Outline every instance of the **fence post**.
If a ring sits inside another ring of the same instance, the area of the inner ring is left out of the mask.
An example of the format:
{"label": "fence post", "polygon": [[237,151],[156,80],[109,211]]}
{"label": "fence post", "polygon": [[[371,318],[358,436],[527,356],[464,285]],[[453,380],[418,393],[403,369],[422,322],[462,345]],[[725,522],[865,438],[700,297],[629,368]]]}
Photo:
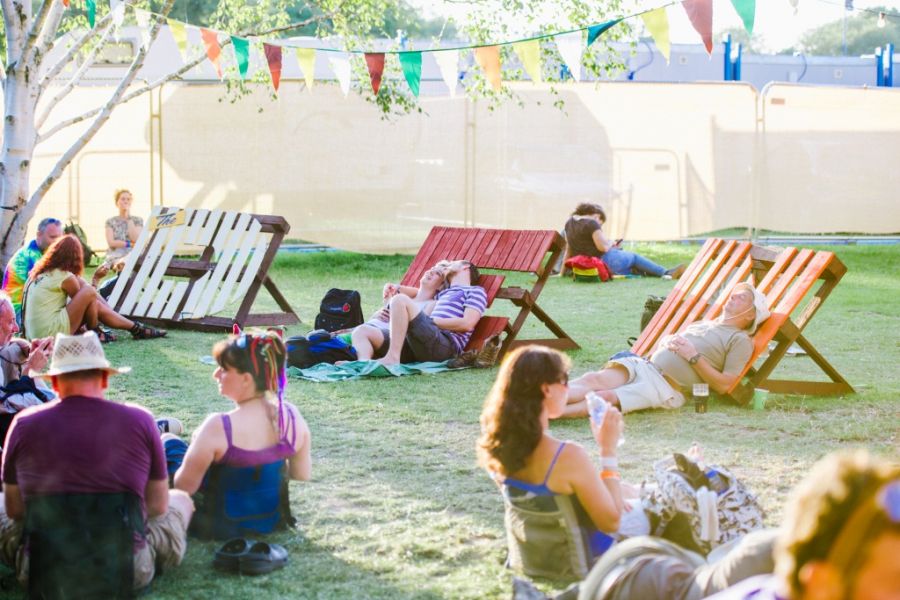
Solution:
{"label": "fence post", "polygon": [[887,43],[882,59],[885,63],[884,85],[888,87],[893,87],[893,62],[894,47],[893,43]]}
{"label": "fence post", "polygon": [[723,61],[724,71],[723,76],[725,81],[732,81],[731,56],[731,34],[726,34],[723,41],[724,49]]}
{"label": "fence post", "polygon": [[881,46],[875,49],[876,80],[876,86],[880,87],[884,86],[884,75],[883,54]]}

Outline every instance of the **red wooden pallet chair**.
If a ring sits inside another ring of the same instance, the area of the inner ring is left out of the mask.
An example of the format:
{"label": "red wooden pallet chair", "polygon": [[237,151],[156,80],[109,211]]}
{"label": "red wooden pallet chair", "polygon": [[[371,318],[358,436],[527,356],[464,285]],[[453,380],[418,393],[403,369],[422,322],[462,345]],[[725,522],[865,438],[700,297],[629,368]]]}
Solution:
{"label": "red wooden pallet chair", "polygon": [[[704,245],[633,346],[631,351],[643,356],[649,356],[663,336],[684,330],[689,324],[702,319],[713,319],[718,316],[733,287],[741,281],[758,281],[756,288],[765,293],[771,314],[752,338],[754,347],[752,358],[737,381],[725,395],[740,405],[746,405],[752,397],[754,388],[763,388],[778,393],[821,395],[835,395],[853,393],[853,389],[803,335],[802,331],[846,272],[846,266],[831,252],[786,247],[780,250],[753,245],[749,242],[711,238]],[[792,343],[798,344],[832,381],[826,382],[768,379]],[[777,344],[757,369],[751,369],[768,348],[773,339]]]}
{"label": "red wooden pallet chair", "polygon": [[[578,344],[541,309],[537,300],[565,243],[558,232],[550,230],[512,230],[446,227],[437,226],[432,228],[402,280],[403,285],[417,286],[423,272],[441,260],[469,260],[480,269],[532,273],[538,278],[530,290],[519,287],[503,287],[504,275],[482,275],[479,282],[486,289],[489,307],[495,298],[509,300],[520,309],[513,321],[506,317],[482,316],[468,344],[466,349],[480,348],[487,339],[502,332],[506,333],[501,346],[500,357],[516,346],[531,343],[543,344],[563,350],[579,348]],[[528,340],[515,340],[528,314],[534,314],[557,337],[550,339]]]}

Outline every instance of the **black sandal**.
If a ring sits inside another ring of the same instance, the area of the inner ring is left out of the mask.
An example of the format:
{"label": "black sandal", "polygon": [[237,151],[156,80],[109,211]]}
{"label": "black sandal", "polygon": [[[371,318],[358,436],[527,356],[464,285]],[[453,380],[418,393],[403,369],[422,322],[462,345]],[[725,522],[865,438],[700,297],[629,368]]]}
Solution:
{"label": "black sandal", "polygon": [[93,329],[102,345],[105,344],[117,341],[117,338],[110,329],[102,326],[98,326],[97,328]]}
{"label": "black sandal", "polygon": [[167,331],[163,329],[159,329],[151,326],[146,325],[138,321],[134,321],[134,324],[130,330],[133,340],[137,340],[150,339],[164,337],[167,335]]}

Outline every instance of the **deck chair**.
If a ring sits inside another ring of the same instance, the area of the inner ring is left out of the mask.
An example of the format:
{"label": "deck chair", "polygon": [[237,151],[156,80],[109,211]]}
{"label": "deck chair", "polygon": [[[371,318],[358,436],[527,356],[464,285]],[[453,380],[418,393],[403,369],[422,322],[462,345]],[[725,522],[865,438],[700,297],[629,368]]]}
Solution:
{"label": "deck chair", "polygon": [[[836,395],[853,393],[853,389],[801,333],[846,272],[846,266],[831,252],[787,247],[779,250],[755,245],[749,242],[711,238],[704,245],[633,346],[632,352],[649,357],[662,337],[682,330],[695,321],[717,318],[731,290],[738,282],[749,281],[765,294],[771,314],[752,338],[754,348],[752,358],[737,381],[724,396],[743,406],[749,402],[755,388],[763,388],[776,393],[820,395]],[[832,381],[818,382],[768,379],[790,346],[795,343],[800,346]],[[766,351],[773,340],[777,343],[758,368],[752,367]]]}
{"label": "deck chair", "polygon": [[[506,332],[500,349],[500,357],[517,346],[532,343],[547,345],[561,350],[578,349],[578,344],[538,305],[537,300],[557,259],[565,247],[565,242],[558,232],[550,230],[509,230],[434,226],[402,279],[402,285],[417,286],[423,273],[440,260],[470,260],[480,269],[530,273],[538,277],[530,291],[520,287],[503,287],[504,275],[482,275],[478,283],[486,289],[489,307],[495,298],[509,300],[520,309],[514,319],[495,316],[482,316],[466,348],[477,349],[491,336]],[[557,337],[549,339],[516,340],[518,333],[529,314],[534,314]]]}

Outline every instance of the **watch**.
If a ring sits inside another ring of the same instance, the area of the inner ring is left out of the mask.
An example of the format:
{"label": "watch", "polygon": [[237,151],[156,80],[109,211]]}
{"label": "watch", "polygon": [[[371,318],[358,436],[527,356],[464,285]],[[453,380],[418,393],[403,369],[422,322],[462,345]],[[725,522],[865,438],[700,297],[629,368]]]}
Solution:
{"label": "watch", "polygon": [[691,365],[695,365],[698,362],[701,357],[701,353],[698,352],[693,356],[686,361]]}

